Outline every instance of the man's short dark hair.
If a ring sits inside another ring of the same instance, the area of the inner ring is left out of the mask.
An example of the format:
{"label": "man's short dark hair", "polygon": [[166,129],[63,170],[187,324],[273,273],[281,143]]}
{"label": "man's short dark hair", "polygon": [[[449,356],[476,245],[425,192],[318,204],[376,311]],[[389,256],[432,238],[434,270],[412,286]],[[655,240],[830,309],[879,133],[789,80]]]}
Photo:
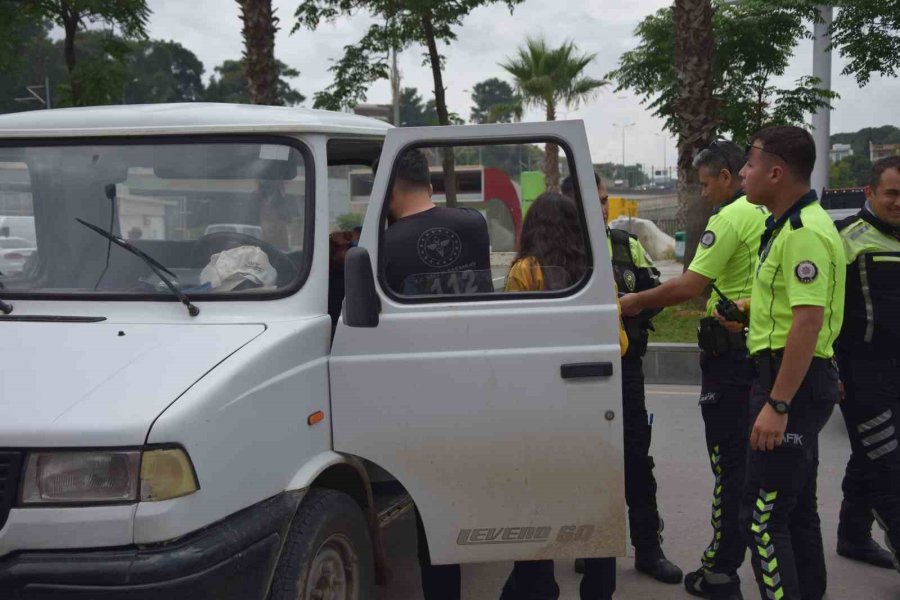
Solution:
{"label": "man's short dark hair", "polygon": [[875,162],[872,167],[869,181],[869,185],[873,190],[877,189],[881,181],[881,178],[884,172],[890,169],[896,169],[900,170],[900,155],[896,155],[883,158]]}
{"label": "man's short dark hair", "polygon": [[816,161],[816,152],[815,143],[811,134],[803,128],[792,126],[772,126],[757,132],[752,138],[751,145],[763,148],[763,153],[780,157],[799,181],[806,183],[810,181],[812,172]]}
{"label": "man's short dark hair", "polygon": [[[574,192],[575,188],[574,181],[571,175],[568,176],[562,181],[560,189],[561,193],[569,197],[574,197]],[[601,183],[601,179],[599,175],[596,171],[593,171],[595,182],[598,187]]]}
{"label": "man's short dark hair", "polygon": [[728,140],[715,140],[708,147],[697,154],[693,162],[693,166],[696,170],[704,166],[712,175],[717,175],[725,168],[735,179],[743,167],[745,162],[744,152],[740,147]]}
{"label": "man's short dark hair", "polygon": [[431,180],[429,167],[427,159],[424,153],[416,149],[405,151],[398,159],[395,166],[395,180],[411,187],[426,187],[431,184]]}

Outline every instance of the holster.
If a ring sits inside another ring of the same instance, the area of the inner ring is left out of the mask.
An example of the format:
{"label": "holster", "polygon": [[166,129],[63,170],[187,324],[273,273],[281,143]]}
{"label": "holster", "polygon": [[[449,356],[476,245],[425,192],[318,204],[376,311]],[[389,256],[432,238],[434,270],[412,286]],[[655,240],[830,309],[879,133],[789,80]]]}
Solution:
{"label": "holster", "polygon": [[700,320],[698,327],[698,344],[701,350],[713,354],[723,354],[731,352],[746,352],[746,338],[743,332],[732,333],[726,329],[713,317],[707,317]]}

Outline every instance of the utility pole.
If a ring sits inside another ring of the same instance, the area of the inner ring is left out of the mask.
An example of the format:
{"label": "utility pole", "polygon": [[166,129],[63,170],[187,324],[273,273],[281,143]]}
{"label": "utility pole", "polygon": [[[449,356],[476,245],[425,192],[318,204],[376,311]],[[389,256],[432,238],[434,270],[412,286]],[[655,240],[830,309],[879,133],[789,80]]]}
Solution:
{"label": "utility pole", "polygon": [[400,75],[398,65],[397,51],[395,47],[392,51],[392,61],[391,80],[392,94],[393,116],[393,126],[400,127]]}
{"label": "utility pole", "polygon": [[[51,100],[51,94],[49,82],[49,77],[44,77],[44,85],[36,85],[26,86],[27,96],[17,98],[13,99],[17,102],[29,102],[36,101],[42,104],[45,109],[49,109],[52,107]],[[43,96],[38,92],[43,89]]]}
{"label": "utility pole", "polygon": [[[831,41],[829,31],[833,18],[833,6],[822,5],[817,7],[821,18],[821,22],[814,23],[813,34],[813,76],[818,78],[821,82],[820,86],[826,90],[831,90],[832,54],[829,46]],[[832,110],[826,106],[817,110],[812,117],[812,133],[816,148],[816,161],[811,180],[812,189],[821,195],[822,191],[828,187],[829,183],[830,119]]]}
{"label": "utility pole", "polygon": [[626,185],[628,185],[627,176],[627,170],[625,160],[625,137],[626,129],[637,124],[633,122],[628,124],[620,124],[614,123],[613,126],[616,127],[621,128],[622,132],[622,162],[623,180],[625,180]]}

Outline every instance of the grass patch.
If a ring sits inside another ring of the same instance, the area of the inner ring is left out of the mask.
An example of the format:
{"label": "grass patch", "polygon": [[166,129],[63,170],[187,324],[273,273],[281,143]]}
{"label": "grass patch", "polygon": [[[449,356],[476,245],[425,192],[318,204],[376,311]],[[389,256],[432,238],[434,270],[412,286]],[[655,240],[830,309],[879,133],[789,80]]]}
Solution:
{"label": "grass patch", "polygon": [[650,332],[650,342],[697,343],[697,322],[705,316],[705,311],[697,308],[694,302],[667,308],[653,319],[653,323],[655,330]]}

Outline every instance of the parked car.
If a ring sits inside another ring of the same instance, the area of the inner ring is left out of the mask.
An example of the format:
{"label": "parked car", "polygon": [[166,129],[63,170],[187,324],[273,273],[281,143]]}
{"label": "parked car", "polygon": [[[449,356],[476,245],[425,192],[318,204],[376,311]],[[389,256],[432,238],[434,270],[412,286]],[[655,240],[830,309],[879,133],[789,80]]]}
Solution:
{"label": "parked car", "polygon": [[16,275],[22,272],[26,260],[35,250],[34,244],[23,238],[13,237],[0,237],[0,274],[7,276]]}

